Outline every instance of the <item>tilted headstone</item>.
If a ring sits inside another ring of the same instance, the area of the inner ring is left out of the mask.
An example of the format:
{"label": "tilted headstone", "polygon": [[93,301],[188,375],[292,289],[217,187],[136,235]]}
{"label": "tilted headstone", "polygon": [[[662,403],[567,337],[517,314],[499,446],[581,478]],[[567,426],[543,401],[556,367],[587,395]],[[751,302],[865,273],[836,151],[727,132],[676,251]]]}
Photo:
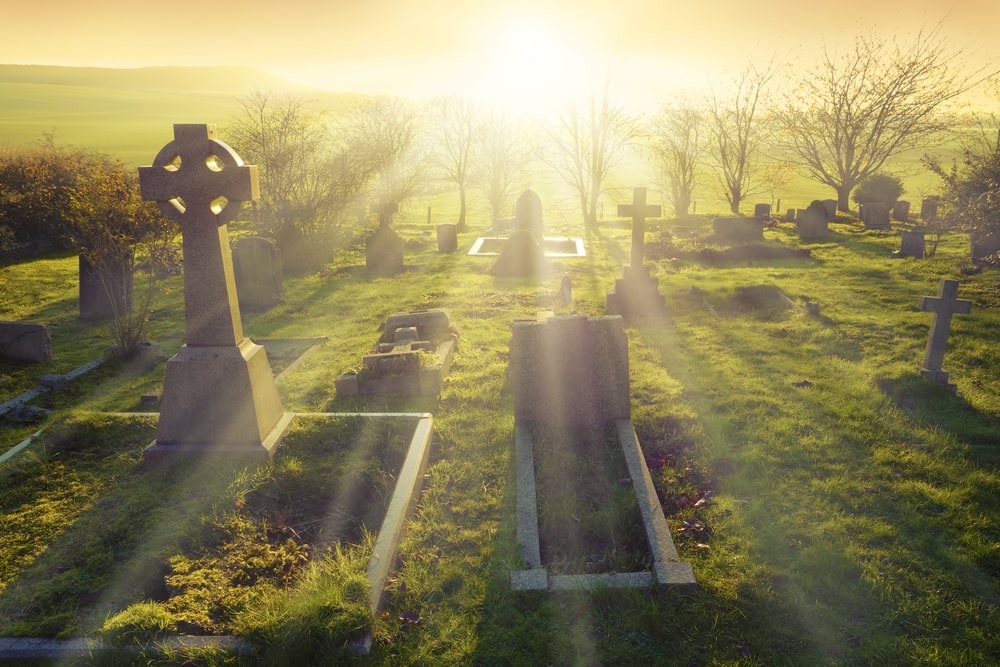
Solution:
{"label": "tilted headstone", "polygon": [[954,392],[956,386],[948,382],[949,372],[943,371],[942,366],[953,314],[971,314],[972,301],[957,299],[959,284],[957,280],[942,279],[939,284],[937,297],[922,296],[919,304],[920,310],[933,313],[923,364],[920,371],[923,376],[935,380]]}
{"label": "tilted headstone", "polygon": [[120,263],[107,266],[102,277],[100,269],[94,265],[83,255],[79,255],[79,318],[85,320],[95,320],[108,319],[129,314],[132,308],[133,278],[131,262],[125,259]]}
{"label": "tilted headstone", "polygon": [[892,218],[897,221],[906,222],[909,220],[910,201],[900,200],[894,204],[892,211]]}
{"label": "tilted headstone", "polygon": [[52,339],[50,329],[43,324],[6,321],[0,321],[0,359],[15,361],[40,362],[49,360],[52,356]]}
{"label": "tilted headstone", "polygon": [[543,221],[543,209],[540,197],[533,190],[527,189],[517,200],[515,210],[514,231],[526,230],[538,241],[542,241],[544,232]]}
{"label": "tilted headstone", "polygon": [[458,247],[458,228],[457,224],[451,223],[443,223],[436,226],[437,241],[438,253],[452,253],[457,251]]}
{"label": "tilted headstone", "polygon": [[238,295],[238,302],[241,307],[252,308],[269,308],[281,302],[283,294],[282,270],[279,250],[272,241],[259,237],[248,237],[238,241],[233,245],[232,252],[235,283]]}
{"label": "tilted headstone", "polygon": [[185,345],[167,362],[156,441],[145,453],[146,461],[160,460],[176,453],[223,451],[267,456],[275,445],[283,410],[264,348],[244,336],[235,286],[227,225],[235,216],[243,202],[258,198],[257,168],[245,165],[232,148],[217,139],[214,125],[174,125],[174,138],[159,151],[151,166],[139,168],[140,189],[143,199],[156,201],[165,215],[181,226],[184,255]]}

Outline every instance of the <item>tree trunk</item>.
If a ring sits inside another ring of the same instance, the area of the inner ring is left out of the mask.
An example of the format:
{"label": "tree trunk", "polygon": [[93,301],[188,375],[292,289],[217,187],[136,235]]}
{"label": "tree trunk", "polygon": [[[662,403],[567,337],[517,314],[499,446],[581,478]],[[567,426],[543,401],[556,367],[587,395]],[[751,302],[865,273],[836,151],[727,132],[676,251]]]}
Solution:
{"label": "tree trunk", "polygon": [[838,211],[850,211],[849,196],[853,187],[844,185],[836,188],[838,204]]}

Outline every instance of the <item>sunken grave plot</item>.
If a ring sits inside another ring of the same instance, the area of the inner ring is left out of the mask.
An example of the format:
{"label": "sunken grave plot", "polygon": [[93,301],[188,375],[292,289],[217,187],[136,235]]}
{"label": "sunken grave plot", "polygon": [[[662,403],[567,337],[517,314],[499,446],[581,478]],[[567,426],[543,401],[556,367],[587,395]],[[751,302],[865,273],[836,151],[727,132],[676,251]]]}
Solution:
{"label": "sunken grave plot", "polygon": [[[8,476],[10,497],[23,500],[4,509],[15,534],[45,531],[54,535],[45,553],[26,559],[6,582],[0,609],[0,636],[40,637],[95,636],[94,651],[149,639],[149,628],[135,619],[155,617],[160,622],[155,638],[177,635],[211,637],[253,633],[255,615],[288,607],[300,588],[321,585],[341,596],[344,603],[330,618],[329,630],[364,652],[372,641],[366,632],[383,599],[398,540],[420,488],[429,451],[432,423],[427,414],[394,415],[375,418],[359,415],[298,414],[271,460],[246,466],[232,460],[179,458],[152,469],[141,465],[141,450],[155,429],[153,417],[95,414],[49,429],[36,444],[40,456],[18,458]],[[36,508],[47,505],[72,480],[75,496],[61,499],[61,512],[42,516]],[[38,485],[37,475],[52,479]]]}

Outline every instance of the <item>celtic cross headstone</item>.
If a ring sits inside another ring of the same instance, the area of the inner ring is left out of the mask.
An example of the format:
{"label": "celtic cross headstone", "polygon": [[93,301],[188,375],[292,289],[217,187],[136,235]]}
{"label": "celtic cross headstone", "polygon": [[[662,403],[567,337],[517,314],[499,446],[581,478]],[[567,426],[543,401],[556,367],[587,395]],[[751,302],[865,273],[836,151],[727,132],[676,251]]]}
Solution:
{"label": "celtic cross headstone", "polygon": [[142,199],[156,201],[165,215],[180,224],[184,254],[185,344],[167,363],[156,442],[146,452],[146,460],[161,458],[172,452],[198,450],[223,450],[268,454],[276,443],[283,411],[264,348],[244,337],[235,284],[227,226],[244,202],[258,197],[257,167],[246,166],[231,148],[216,138],[214,125],[174,125],[174,139],[161,149],[151,166],[138,168]]}

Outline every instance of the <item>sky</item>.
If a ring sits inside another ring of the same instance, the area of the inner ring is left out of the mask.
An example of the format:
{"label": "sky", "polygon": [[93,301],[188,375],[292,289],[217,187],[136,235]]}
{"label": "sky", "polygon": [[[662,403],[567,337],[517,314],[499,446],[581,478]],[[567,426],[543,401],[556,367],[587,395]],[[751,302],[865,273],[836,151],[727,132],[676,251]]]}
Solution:
{"label": "sky", "polygon": [[337,91],[418,96],[466,94],[488,99],[511,99],[526,105],[554,103],[562,96],[606,79],[621,96],[637,101],[662,100],[704,91],[705,83],[729,79],[750,62],[763,66],[772,59],[801,66],[815,62],[824,49],[843,49],[859,31],[873,30],[886,37],[906,38],[940,24],[944,35],[976,65],[1000,63],[1000,4],[993,0],[752,0],[285,0],[263,3],[229,0],[49,0],[30,2],[5,0],[0,38],[0,63],[114,67],[170,65],[247,65],[301,83]]}

